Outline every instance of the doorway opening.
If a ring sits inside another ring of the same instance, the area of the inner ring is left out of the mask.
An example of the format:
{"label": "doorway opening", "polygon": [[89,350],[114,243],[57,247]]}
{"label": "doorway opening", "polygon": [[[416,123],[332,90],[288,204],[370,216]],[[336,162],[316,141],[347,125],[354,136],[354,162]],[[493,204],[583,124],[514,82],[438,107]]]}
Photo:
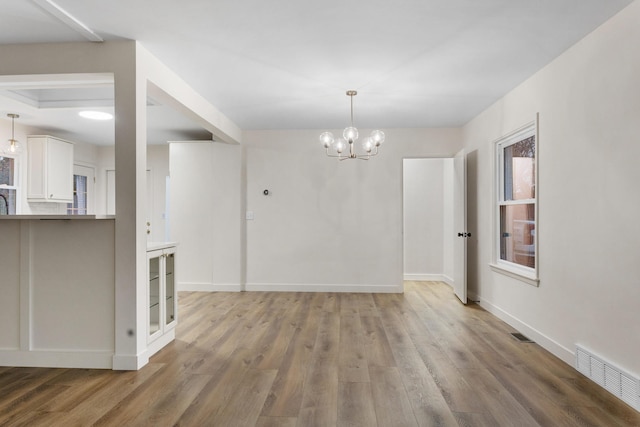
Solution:
{"label": "doorway opening", "polygon": [[441,281],[450,285],[460,300],[466,304],[466,239],[468,235],[466,229],[465,190],[465,175],[464,152],[452,158],[419,158],[403,159],[403,268],[404,280],[429,281]]}

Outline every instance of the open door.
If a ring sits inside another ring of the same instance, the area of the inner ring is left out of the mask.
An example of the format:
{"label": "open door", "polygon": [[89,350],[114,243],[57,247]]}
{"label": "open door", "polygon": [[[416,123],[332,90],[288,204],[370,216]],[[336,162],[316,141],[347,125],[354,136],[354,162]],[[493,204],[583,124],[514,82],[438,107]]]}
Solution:
{"label": "open door", "polygon": [[454,231],[455,235],[453,249],[454,253],[453,268],[453,288],[455,294],[463,304],[467,304],[467,284],[466,269],[467,247],[467,240],[471,235],[466,231],[466,157],[463,149],[454,156],[453,206],[454,224]]}

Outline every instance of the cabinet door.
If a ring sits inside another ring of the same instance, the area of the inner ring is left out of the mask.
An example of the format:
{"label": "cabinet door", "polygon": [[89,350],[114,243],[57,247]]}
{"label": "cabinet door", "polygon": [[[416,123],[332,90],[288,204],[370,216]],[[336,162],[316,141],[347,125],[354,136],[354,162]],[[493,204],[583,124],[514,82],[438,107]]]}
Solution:
{"label": "cabinet door", "polygon": [[177,295],[175,287],[175,253],[171,250],[165,251],[164,259],[165,265],[165,308],[165,327],[170,327],[175,325],[177,310]]}
{"label": "cabinet door", "polygon": [[48,199],[64,201],[73,201],[73,145],[67,142],[49,138],[47,150],[47,178],[48,182],[47,195]]}
{"label": "cabinet door", "polygon": [[28,172],[27,187],[27,197],[30,199],[46,199],[46,161],[46,138],[42,137],[36,138],[28,138],[28,161],[27,168]]}
{"label": "cabinet door", "polygon": [[162,251],[154,251],[148,253],[148,336],[150,340],[157,334],[160,333],[161,327],[161,282],[163,278],[161,269]]}

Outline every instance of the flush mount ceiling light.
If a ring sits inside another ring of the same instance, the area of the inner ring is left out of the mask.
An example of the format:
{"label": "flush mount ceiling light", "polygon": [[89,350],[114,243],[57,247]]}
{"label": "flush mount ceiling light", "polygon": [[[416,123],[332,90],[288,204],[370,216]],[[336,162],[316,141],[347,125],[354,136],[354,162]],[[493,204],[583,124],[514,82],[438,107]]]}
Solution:
{"label": "flush mount ceiling light", "polygon": [[96,111],[82,111],[78,113],[81,117],[94,120],[109,120],[113,119],[113,115],[109,113]]}
{"label": "flush mount ceiling light", "polygon": [[[349,90],[345,94],[350,97],[351,109],[351,117],[350,126],[344,129],[343,136],[336,139],[331,132],[324,132],[320,135],[319,139],[326,151],[327,156],[332,157],[337,157],[339,160],[354,159],[368,160],[369,158],[378,154],[378,147],[384,142],[385,138],[384,132],[377,130],[372,131],[369,137],[365,138],[361,144],[363,152],[358,153],[355,147],[355,142],[358,138],[358,131],[353,124],[353,97],[358,94],[356,90]],[[344,154],[343,153],[347,147],[348,143],[348,153]]]}
{"label": "flush mount ceiling light", "polygon": [[11,139],[9,139],[7,143],[3,146],[1,151],[6,154],[12,155],[20,153],[22,148],[21,144],[15,139],[14,124],[15,119],[20,117],[18,114],[10,113],[6,115],[11,119],[12,126]]}

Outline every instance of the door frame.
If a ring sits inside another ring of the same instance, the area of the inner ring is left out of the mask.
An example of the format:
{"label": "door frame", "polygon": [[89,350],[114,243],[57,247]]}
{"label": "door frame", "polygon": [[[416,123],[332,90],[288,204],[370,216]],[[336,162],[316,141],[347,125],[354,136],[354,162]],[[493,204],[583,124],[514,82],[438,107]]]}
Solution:
{"label": "door frame", "polygon": [[[404,192],[405,188],[405,174],[404,161],[409,160],[450,159],[455,163],[455,157],[461,152],[451,155],[444,155],[408,156],[402,158],[401,177],[401,199],[402,221],[401,227],[402,233],[402,258],[403,282],[404,280],[405,244],[405,196]],[[466,239],[464,239],[464,261],[462,263],[464,283],[462,295],[456,295],[463,304],[467,303],[466,260],[467,256],[466,251]],[[452,238],[453,246],[458,233],[467,233],[466,226],[466,187],[463,196],[465,205],[464,214],[464,230],[458,230],[455,219],[453,217]],[[442,274],[443,281],[454,289],[454,278],[449,278]],[[466,153],[462,150],[465,166],[464,179],[466,184]],[[455,181],[455,170],[453,170],[453,180]],[[455,182],[450,190],[454,192]],[[455,214],[452,211],[452,216]],[[456,257],[455,254],[451,256]]]}

